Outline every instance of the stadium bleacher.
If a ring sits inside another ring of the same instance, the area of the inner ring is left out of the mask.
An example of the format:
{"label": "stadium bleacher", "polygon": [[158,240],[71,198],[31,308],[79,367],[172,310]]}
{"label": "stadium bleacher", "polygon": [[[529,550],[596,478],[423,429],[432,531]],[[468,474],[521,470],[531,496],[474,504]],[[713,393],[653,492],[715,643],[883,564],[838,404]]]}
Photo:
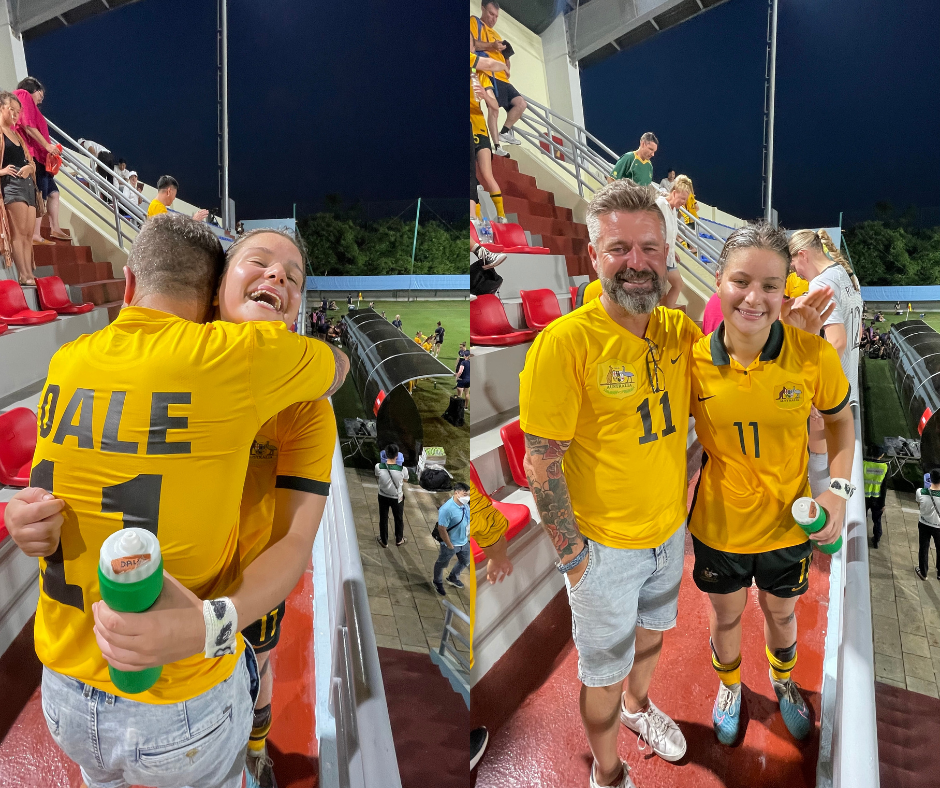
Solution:
{"label": "stadium bleacher", "polygon": [[83,314],[91,311],[96,306],[90,302],[81,303],[77,304],[71,301],[61,278],[56,276],[36,277],[36,283],[37,293],[41,307],[46,310],[51,310],[61,315],[66,314]]}
{"label": "stadium bleacher", "polygon": [[554,320],[561,316],[561,310],[557,296],[550,289],[542,288],[534,290],[521,290],[520,292],[526,324],[530,328],[540,331]]}
{"label": "stadium bleacher", "polygon": [[29,483],[30,468],[36,445],[36,414],[28,408],[18,407],[0,414],[0,484],[15,487],[26,487]]}

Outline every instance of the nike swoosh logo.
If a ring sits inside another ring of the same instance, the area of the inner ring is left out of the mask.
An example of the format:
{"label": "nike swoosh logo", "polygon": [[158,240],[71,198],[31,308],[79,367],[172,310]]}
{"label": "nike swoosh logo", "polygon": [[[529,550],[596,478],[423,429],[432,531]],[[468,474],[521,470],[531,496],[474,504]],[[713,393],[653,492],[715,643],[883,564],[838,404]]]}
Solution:
{"label": "nike swoosh logo", "polygon": [[698,395],[698,401],[701,402],[705,401],[712,398],[717,395],[711,395],[707,397],[703,397],[700,395]]}
{"label": "nike swoosh logo", "polygon": [[670,360],[673,365],[677,363],[680,359],[682,354],[680,352],[680,355],[674,359]]}

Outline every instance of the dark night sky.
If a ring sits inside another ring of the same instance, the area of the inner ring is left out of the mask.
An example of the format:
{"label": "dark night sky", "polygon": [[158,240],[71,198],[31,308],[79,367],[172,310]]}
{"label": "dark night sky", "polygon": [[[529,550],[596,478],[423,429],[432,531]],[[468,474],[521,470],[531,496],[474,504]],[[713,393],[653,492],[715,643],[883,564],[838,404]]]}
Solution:
{"label": "dark night sky", "polygon": [[[466,32],[466,8],[436,0],[328,2],[229,0],[229,79],[231,190],[239,218],[289,216],[295,201],[301,213],[332,192],[364,202],[466,197],[466,94],[452,86],[465,84],[466,63],[461,43]],[[165,172],[179,178],[181,199],[206,207],[218,206],[216,127],[216,0],[145,0],[26,43],[28,71],[47,85],[44,113],[73,137],[87,137],[107,146],[150,184]]]}
{"label": "dark night sky", "polygon": [[[779,0],[774,200],[782,224],[789,227],[838,224],[839,211],[846,211],[846,222],[870,217],[874,203],[885,199],[899,208],[912,204],[923,208],[940,204],[936,187],[940,174],[940,100],[937,76],[940,71],[940,3],[917,0]],[[582,72],[582,89],[587,127],[617,152],[633,151],[642,132],[652,129],[661,141],[654,163],[656,180],[662,179],[669,164],[691,176],[701,199],[746,219],[761,214],[761,157],[767,0],[731,0],[725,4]]]}

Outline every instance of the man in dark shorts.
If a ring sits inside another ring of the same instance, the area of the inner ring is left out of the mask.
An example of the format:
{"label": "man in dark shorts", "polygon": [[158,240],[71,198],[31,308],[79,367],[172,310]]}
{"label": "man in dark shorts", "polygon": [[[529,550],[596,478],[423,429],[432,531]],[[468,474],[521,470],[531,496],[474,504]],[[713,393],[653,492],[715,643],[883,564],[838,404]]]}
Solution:
{"label": "man in dark shorts", "polygon": [[432,353],[435,357],[435,358],[439,356],[440,350],[444,340],[445,329],[442,326],[441,322],[438,320],[434,333]]}
{"label": "man in dark shorts", "polygon": [[456,371],[457,378],[456,387],[459,395],[465,402],[465,411],[469,412],[470,363],[471,353],[466,356],[459,359]]}
{"label": "man in dark shorts", "polygon": [[483,0],[480,17],[471,17],[470,24],[474,52],[478,55],[491,58],[505,63],[506,71],[480,72],[480,80],[490,97],[487,101],[488,113],[488,125],[492,132],[498,127],[499,107],[507,112],[506,121],[500,130],[498,141],[494,133],[494,142],[502,142],[515,145],[521,144],[513,133],[512,128],[527,108],[527,103],[521,94],[509,83],[509,56],[506,43],[493,29],[498,19],[500,7],[497,0]]}

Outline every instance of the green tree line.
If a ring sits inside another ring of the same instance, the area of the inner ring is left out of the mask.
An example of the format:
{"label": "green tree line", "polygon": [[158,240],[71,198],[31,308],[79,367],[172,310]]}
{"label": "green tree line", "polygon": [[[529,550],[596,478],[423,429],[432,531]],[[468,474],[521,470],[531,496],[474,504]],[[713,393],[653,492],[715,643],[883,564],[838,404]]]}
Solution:
{"label": "green tree line", "polygon": [[846,229],[844,235],[858,279],[862,285],[870,286],[883,285],[931,285],[940,284],[940,227],[917,226],[915,210],[911,209],[900,215],[895,215],[893,208],[887,203],[877,205],[879,219],[862,222]]}
{"label": "green tree line", "polygon": [[414,219],[403,221],[399,218],[365,221],[349,213],[327,211],[310,215],[298,221],[298,229],[307,247],[310,260],[307,274],[319,276],[384,275],[414,274],[467,274],[468,231],[453,229],[434,219],[419,221],[416,253],[413,268],[411,259],[415,224]]}

